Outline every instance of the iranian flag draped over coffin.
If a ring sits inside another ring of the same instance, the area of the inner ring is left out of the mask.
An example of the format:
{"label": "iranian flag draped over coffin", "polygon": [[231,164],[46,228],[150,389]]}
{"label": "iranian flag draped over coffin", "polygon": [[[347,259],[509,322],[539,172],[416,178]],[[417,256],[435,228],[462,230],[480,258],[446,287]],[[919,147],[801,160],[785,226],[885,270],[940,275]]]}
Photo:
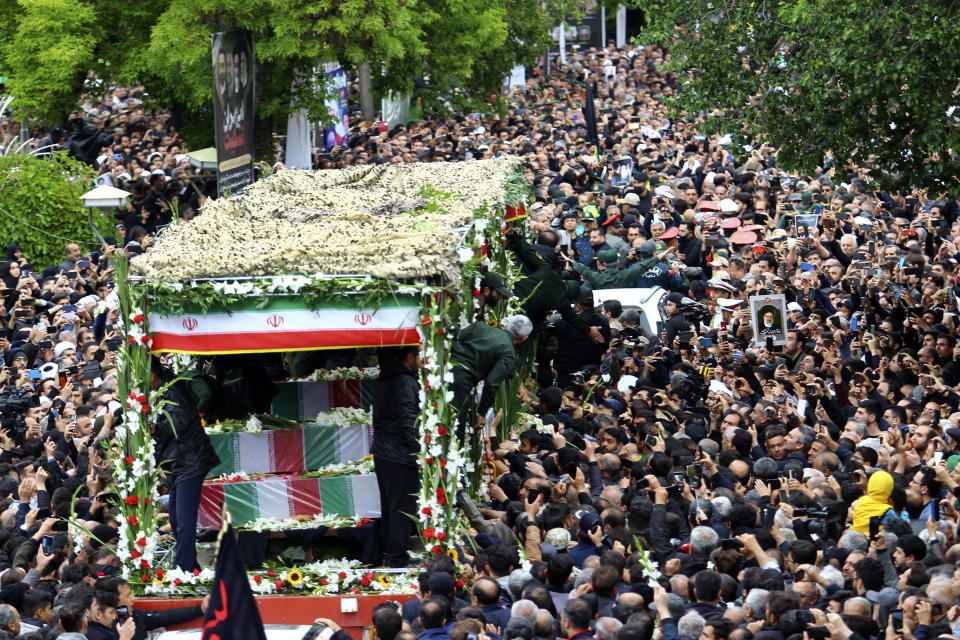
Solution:
{"label": "iranian flag draped over coffin", "polygon": [[393,297],[385,299],[378,309],[355,308],[348,297],[331,301],[316,309],[309,309],[301,298],[283,296],[264,298],[249,298],[220,311],[203,313],[198,309],[193,312],[174,313],[164,308],[162,302],[151,307],[150,328],[155,332],[154,349],[158,351],[200,354],[219,354],[291,351],[388,345],[410,345],[419,343],[417,331],[418,305],[411,297]]}

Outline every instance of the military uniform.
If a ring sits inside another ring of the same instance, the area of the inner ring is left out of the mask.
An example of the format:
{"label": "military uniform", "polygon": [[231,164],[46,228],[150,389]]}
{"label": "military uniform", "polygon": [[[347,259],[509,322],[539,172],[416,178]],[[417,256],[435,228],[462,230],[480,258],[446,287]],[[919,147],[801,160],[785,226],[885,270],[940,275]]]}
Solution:
{"label": "military uniform", "polygon": [[500,384],[515,373],[516,357],[513,340],[508,332],[479,321],[471,324],[461,330],[455,341],[451,350],[451,360],[455,364],[453,369],[454,381],[451,389],[454,394],[453,403],[460,417],[459,435],[462,441],[464,421],[468,414],[475,387],[481,380],[485,380],[484,390],[479,404],[480,415],[484,414],[492,405],[495,394]]}
{"label": "military uniform", "polygon": [[555,310],[566,320],[585,333],[589,332],[590,326],[578,316],[570,304],[566,285],[562,279],[523,237],[518,233],[508,233],[508,247],[514,251],[518,258],[531,272],[527,277],[522,278],[516,282],[513,289],[514,295],[520,299],[523,312],[534,324],[534,332],[538,331],[549,314]]}
{"label": "military uniform", "polygon": [[594,271],[577,263],[572,264],[574,270],[582,276],[590,285],[593,290],[629,287],[636,279],[653,266],[657,264],[657,259],[652,257],[624,269],[616,268],[616,260],[611,264],[607,263],[607,268],[602,271]]}

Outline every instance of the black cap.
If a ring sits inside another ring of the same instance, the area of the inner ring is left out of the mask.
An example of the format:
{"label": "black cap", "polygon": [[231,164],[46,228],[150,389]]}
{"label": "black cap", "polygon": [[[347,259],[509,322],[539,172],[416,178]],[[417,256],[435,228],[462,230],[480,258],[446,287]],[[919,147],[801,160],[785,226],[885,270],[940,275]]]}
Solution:
{"label": "black cap", "polygon": [[445,572],[436,572],[430,575],[428,582],[428,588],[431,594],[435,596],[439,595],[449,599],[453,597],[455,592],[456,584],[454,577],[450,574]]}

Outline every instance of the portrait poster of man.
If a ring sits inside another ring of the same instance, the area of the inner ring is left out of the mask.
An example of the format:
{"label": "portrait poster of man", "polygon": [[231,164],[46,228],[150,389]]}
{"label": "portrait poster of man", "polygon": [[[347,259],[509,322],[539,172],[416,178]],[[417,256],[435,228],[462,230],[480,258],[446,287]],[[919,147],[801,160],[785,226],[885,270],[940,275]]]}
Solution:
{"label": "portrait poster of man", "polygon": [[819,214],[797,214],[794,218],[796,226],[796,236],[800,238],[808,236],[815,235],[817,229]]}
{"label": "portrait poster of man", "polygon": [[253,46],[248,34],[241,30],[233,30],[212,34],[212,52],[214,91],[214,109],[218,172],[218,194],[235,193],[254,180],[254,92],[255,62]]}
{"label": "portrait poster of man", "polygon": [[762,346],[766,344],[768,338],[772,338],[774,347],[786,345],[788,328],[787,324],[786,299],[783,294],[778,295],[763,295],[753,296],[749,298],[754,341],[757,346]]}
{"label": "portrait poster of man", "polygon": [[619,159],[613,162],[613,172],[610,184],[614,187],[623,187],[629,185],[633,172],[633,159],[628,157]]}

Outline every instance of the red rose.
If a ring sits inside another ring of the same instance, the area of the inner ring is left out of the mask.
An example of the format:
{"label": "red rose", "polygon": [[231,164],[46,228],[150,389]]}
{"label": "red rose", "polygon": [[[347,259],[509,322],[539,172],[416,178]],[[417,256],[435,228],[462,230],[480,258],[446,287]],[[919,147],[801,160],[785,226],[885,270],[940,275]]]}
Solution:
{"label": "red rose", "polygon": [[371,582],[370,580],[367,576],[363,576],[361,580],[361,583],[364,588],[369,587]]}
{"label": "red rose", "polygon": [[136,399],[136,395],[132,390],[129,394],[129,398],[132,399]]}
{"label": "red rose", "polygon": [[432,513],[432,511],[431,507],[427,506],[420,510],[422,514],[429,517]]}
{"label": "red rose", "polygon": [[346,578],[346,572],[342,571],[341,570],[338,574],[339,579],[343,580],[344,579]]}
{"label": "red rose", "polygon": [[354,587],[351,592],[353,594],[360,594],[360,590],[358,587]]}
{"label": "red rose", "polygon": [[137,539],[135,543],[136,545],[141,546],[145,546],[147,541],[145,537],[140,537],[142,538]]}
{"label": "red rose", "polygon": [[320,585],[322,586],[324,586],[328,585],[328,580],[325,578],[324,578],[320,580]]}
{"label": "red rose", "polygon": [[436,539],[441,542],[445,539],[445,533],[442,531],[440,531],[436,533]]}
{"label": "red rose", "polygon": [[444,459],[440,459],[439,461],[439,465],[441,468],[445,468],[446,466],[446,462]]}
{"label": "red rose", "polygon": [[432,548],[432,553],[436,555],[441,555],[442,551],[441,547],[438,545],[434,545]]}
{"label": "red rose", "polygon": [[436,493],[439,497],[445,495],[445,491],[444,487],[440,486],[441,487],[437,487]]}
{"label": "red rose", "polygon": [[144,320],[144,316],[142,314],[138,314],[134,316],[133,321],[134,323],[139,324]]}
{"label": "red rose", "polygon": [[132,345],[133,343],[134,345],[136,341],[134,337],[132,336],[128,336],[128,343]]}
{"label": "red rose", "polygon": [[443,333],[444,333],[442,329],[438,328],[437,330],[437,334],[439,335],[443,335]]}
{"label": "red rose", "polygon": [[139,558],[142,554],[139,550],[135,549],[131,551],[131,557],[134,559]]}
{"label": "red rose", "polygon": [[434,537],[434,532],[436,531],[432,528],[424,528],[422,536],[426,539],[430,539]]}
{"label": "red rose", "polygon": [[275,574],[274,570],[271,569],[267,571],[267,576],[272,577],[275,575]]}
{"label": "red rose", "polygon": [[178,578],[177,577],[174,581],[175,586],[179,586],[181,584],[181,580]]}
{"label": "red rose", "polygon": [[259,585],[262,581],[262,577],[259,575],[255,575],[254,578],[255,583]]}
{"label": "red rose", "polygon": [[458,589],[462,589],[465,585],[464,581],[462,579],[458,579],[455,584]]}
{"label": "red rose", "polygon": [[131,456],[127,456],[125,459],[125,463],[128,465],[132,465],[134,461],[134,458]]}
{"label": "red rose", "polygon": [[143,561],[142,559],[140,564],[141,568],[146,570],[150,570],[151,568],[150,564],[144,559]]}
{"label": "red rose", "polygon": [[145,404],[143,404],[141,410],[143,411],[141,412],[145,414],[149,413],[150,409],[149,405]]}
{"label": "red rose", "polygon": [[199,576],[200,574],[200,570],[195,568],[193,571],[193,575],[195,576]]}
{"label": "red rose", "polygon": [[447,435],[447,431],[444,426],[440,426],[439,428],[438,426],[438,434],[442,437],[448,436]]}
{"label": "red rose", "polygon": [[425,436],[425,442],[426,444],[430,444],[432,438],[429,434]]}
{"label": "red rose", "polygon": [[139,497],[137,496],[129,496],[125,498],[125,503],[129,505],[137,505],[139,502]]}
{"label": "red rose", "polygon": [[146,335],[145,335],[141,337],[141,342],[145,344],[149,343],[150,339],[151,340],[150,336]]}
{"label": "red rose", "polygon": [[439,497],[438,498],[438,504],[443,505],[445,505],[447,500],[445,496],[441,496]]}
{"label": "red rose", "polygon": [[275,582],[275,584],[278,590],[282,590],[284,585],[282,580],[278,578]]}
{"label": "red rose", "polygon": [[150,503],[150,499],[148,498],[144,498],[144,506],[148,506]]}
{"label": "red rose", "polygon": [[150,577],[147,575],[143,575],[141,579],[142,579],[142,582],[146,583],[150,581]]}
{"label": "red rose", "polygon": [[432,321],[430,317],[423,317],[421,321],[423,325],[430,325]]}
{"label": "red rose", "polygon": [[426,389],[430,389],[431,388],[430,385],[429,380],[424,380],[424,386]]}
{"label": "red rose", "polygon": [[130,525],[133,526],[137,526],[139,523],[138,519],[134,516],[130,516],[127,520]]}
{"label": "red rose", "polygon": [[139,403],[143,403],[147,402],[147,397],[143,394],[139,394],[141,395],[137,396],[137,400]]}
{"label": "red rose", "polygon": [[163,579],[164,575],[164,573],[162,569],[157,569],[155,573],[155,574],[157,577],[158,578]]}

